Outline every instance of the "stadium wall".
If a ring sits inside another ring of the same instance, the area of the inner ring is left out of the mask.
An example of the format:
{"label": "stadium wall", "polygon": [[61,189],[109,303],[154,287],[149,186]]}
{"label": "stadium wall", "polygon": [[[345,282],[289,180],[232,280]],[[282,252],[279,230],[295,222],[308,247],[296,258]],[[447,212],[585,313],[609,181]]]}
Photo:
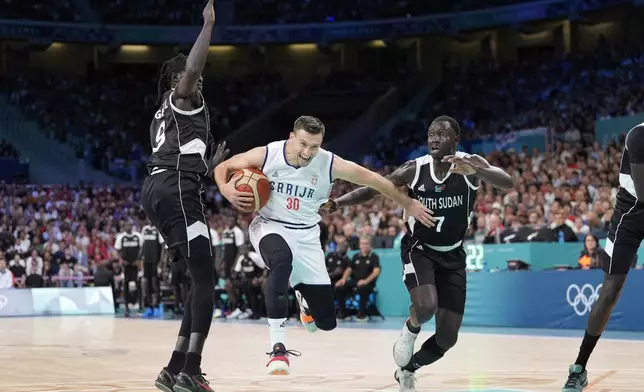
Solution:
{"label": "stadium wall", "polygon": [[[541,243],[523,244],[475,245],[466,245],[468,269],[479,272],[468,272],[467,302],[464,325],[536,328],[584,328],[591,307],[597,297],[603,278],[603,270],[591,270],[547,271],[559,265],[576,266],[582,243],[552,244]],[[377,249],[382,270],[377,282],[377,307],[385,317],[407,316],[410,304],[409,296],[403,283],[399,249]],[[616,330],[644,330],[644,304],[641,300],[641,290],[637,289],[644,286],[644,270],[632,270],[622,295],[609,321],[608,328]],[[531,264],[532,271],[497,271],[507,268],[507,260],[521,260]],[[638,260],[641,267],[644,256],[644,250],[640,249]]]}
{"label": "stadium wall", "polygon": [[113,315],[115,311],[112,292],[110,287],[87,287],[85,288],[47,288],[25,289],[6,289],[0,290],[0,318],[14,316],[56,316],[79,315]]}

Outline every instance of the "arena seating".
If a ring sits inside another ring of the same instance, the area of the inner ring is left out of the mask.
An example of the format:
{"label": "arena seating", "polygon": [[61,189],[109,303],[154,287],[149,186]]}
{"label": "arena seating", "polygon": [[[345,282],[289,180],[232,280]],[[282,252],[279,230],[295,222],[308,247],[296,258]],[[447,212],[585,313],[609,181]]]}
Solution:
{"label": "arena seating", "polygon": [[[248,25],[280,23],[314,23],[409,17],[437,13],[453,12],[514,4],[528,0],[490,0],[482,1],[464,0],[456,2],[443,0],[430,2],[419,0],[398,0],[395,4],[382,0],[369,1],[361,0],[321,0],[299,1],[289,0],[285,1],[265,0],[235,0],[235,24]],[[196,0],[115,0],[91,0],[92,5],[104,22],[111,23],[186,25],[200,24],[203,2]]]}
{"label": "arena seating", "polygon": [[513,63],[478,62],[446,70],[446,74],[442,85],[430,98],[416,119],[401,122],[394,131],[396,137],[392,144],[380,139],[378,158],[386,162],[404,160],[410,151],[407,146],[424,145],[425,133],[419,130],[426,130],[432,115],[449,114],[461,122],[463,139],[470,140],[514,130],[529,129],[546,126],[553,130],[556,139],[572,142],[584,141],[588,143],[593,137],[595,120],[638,113],[644,111],[642,82],[644,62],[641,45],[612,46],[607,43],[600,43],[599,48],[590,54],[570,55],[563,59],[553,54],[536,59],[529,58]]}
{"label": "arena seating", "polygon": [[0,12],[1,18],[18,19],[25,19],[45,21],[80,21],[80,16],[74,7],[72,0],[31,0],[27,1],[19,0],[0,0]]}
{"label": "arena seating", "polygon": [[[139,73],[117,73],[105,77],[81,78],[25,74],[6,80],[11,103],[18,105],[26,115],[39,121],[43,130],[63,142],[70,142],[75,145],[79,157],[87,157],[97,169],[109,171],[110,163],[115,159],[139,162],[149,147],[149,128],[151,119],[156,107],[157,95],[157,76],[142,77]],[[279,75],[257,74],[237,80],[225,79],[206,82],[204,94],[208,101],[215,136],[219,139],[240,126],[252,115],[257,114],[268,103],[287,96]],[[64,89],[67,94],[57,94]],[[141,113],[150,113],[147,117]]]}

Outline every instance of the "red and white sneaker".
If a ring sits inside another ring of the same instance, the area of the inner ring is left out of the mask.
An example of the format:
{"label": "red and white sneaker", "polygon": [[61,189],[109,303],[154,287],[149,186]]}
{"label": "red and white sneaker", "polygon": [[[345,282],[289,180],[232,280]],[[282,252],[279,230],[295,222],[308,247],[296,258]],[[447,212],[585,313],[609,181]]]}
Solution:
{"label": "red and white sneaker", "polygon": [[267,366],[267,371],[269,375],[288,375],[290,372],[290,363],[288,357],[291,356],[299,356],[302,354],[300,352],[292,350],[286,350],[285,346],[281,343],[276,343],[273,347],[273,352],[267,353],[270,357],[270,359],[266,366]]}

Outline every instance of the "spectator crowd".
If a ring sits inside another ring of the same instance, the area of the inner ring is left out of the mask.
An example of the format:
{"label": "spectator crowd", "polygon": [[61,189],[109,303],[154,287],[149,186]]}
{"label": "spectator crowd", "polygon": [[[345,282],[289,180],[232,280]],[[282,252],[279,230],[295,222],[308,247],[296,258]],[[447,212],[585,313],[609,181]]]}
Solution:
{"label": "spectator crowd", "polygon": [[[144,162],[145,152],[149,150],[149,127],[157,102],[157,75],[143,75],[139,73],[117,73],[111,76],[85,78],[23,74],[8,78],[4,83],[10,94],[9,101],[20,108],[28,116],[37,120],[48,137],[74,145],[79,158],[85,158],[97,169],[110,173],[112,165],[118,162]],[[218,140],[239,127],[270,103],[275,102],[287,95],[279,76],[272,74],[258,74],[235,80],[228,79],[207,81],[204,96],[208,97],[208,106],[215,136]],[[152,113],[147,116],[140,113]]]}

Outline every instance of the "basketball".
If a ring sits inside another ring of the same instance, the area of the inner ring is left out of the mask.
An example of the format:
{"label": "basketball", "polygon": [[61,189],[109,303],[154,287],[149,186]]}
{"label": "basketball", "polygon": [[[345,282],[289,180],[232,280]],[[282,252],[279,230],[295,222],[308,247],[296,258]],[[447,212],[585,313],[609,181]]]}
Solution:
{"label": "basketball", "polygon": [[271,192],[270,182],[263,172],[255,168],[245,168],[247,169],[242,169],[235,172],[232,177],[241,176],[236,182],[235,185],[236,189],[241,192],[252,192],[254,199],[254,208],[249,210],[244,210],[244,212],[248,212],[259,211],[269,200]]}

